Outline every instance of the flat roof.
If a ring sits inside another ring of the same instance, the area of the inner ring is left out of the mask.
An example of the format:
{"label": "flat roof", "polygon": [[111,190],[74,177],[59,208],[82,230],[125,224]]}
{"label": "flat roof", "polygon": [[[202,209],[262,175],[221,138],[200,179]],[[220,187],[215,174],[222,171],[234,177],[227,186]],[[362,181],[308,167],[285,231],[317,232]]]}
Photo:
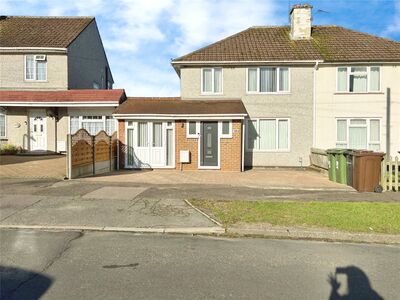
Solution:
{"label": "flat roof", "polygon": [[221,100],[217,99],[213,100],[184,100],[178,97],[155,98],[137,97],[130,97],[114,111],[114,115],[119,117],[137,115],[172,115],[176,116],[193,115],[239,115],[244,116],[248,114],[241,100]]}

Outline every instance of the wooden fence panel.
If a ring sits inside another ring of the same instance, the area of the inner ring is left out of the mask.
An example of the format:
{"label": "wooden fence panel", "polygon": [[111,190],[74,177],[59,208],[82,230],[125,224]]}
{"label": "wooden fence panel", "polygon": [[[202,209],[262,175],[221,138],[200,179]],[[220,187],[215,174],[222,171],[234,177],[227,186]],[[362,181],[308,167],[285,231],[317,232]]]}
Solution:
{"label": "wooden fence panel", "polygon": [[67,173],[70,179],[89,175],[93,175],[112,171],[116,169],[117,145],[118,141],[116,132],[110,137],[105,131],[101,131],[95,136],[90,135],[85,129],[81,129],[72,135],[68,135],[67,142],[68,140],[68,153],[67,157],[68,161],[67,168],[68,168]]}

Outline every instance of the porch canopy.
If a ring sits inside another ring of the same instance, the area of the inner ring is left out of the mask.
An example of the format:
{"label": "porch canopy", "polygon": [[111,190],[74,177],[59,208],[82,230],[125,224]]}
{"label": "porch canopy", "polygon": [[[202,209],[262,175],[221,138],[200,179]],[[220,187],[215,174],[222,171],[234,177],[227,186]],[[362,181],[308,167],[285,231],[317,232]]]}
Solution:
{"label": "porch canopy", "polygon": [[160,98],[150,97],[129,97],[126,101],[119,106],[114,112],[113,116],[117,119],[196,119],[198,120],[205,119],[209,120],[216,119],[220,120],[225,119],[243,119],[247,116],[247,112],[241,100],[183,100],[179,97],[164,97]]}
{"label": "porch canopy", "polygon": [[83,90],[69,90],[47,91],[14,91],[8,90],[0,91],[0,106],[12,106],[35,107],[108,107],[115,107],[126,99],[125,91],[122,89],[109,90],[91,89]]}

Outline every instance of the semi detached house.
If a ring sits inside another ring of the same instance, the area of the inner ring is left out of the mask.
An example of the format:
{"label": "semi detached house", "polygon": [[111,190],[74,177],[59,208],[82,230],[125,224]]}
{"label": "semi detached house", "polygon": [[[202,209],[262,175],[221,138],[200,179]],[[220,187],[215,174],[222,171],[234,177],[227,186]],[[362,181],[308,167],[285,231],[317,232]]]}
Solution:
{"label": "semi detached house", "polygon": [[382,38],[336,26],[312,26],[311,5],[294,5],[290,13],[291,26],[269,27],[252,27],[208,46],[173,60],[172,65],[180,79],[182,96],[173,98],[127,98],[123,90],[112,90],[113,79],[95,19],[82,17],[0,17],[0,143],[10,143],[29,151],[65,152],[66,137],[82,127],[93,135],[104,129],[108,134],[117,131],[119,140],[119,164],[121,168],[181,168],[185,170],[210,169],[241,171],[247,167],[268,166],[308,166],[311,147],[327,149],[334,147],[377,150],[395,155],[400,149],[400,43]]}
{"label": "semi detached house", "polygon": [[181,98],[129,98],[116,109],[114,117],[118,119],[121,145],[120,166],[127,168],[153,167],[158,168],[213,169],[240,171],[246,167],[265,166],[308,166],[311,147],[326,148],[336,147],[384,151],[395,155],[400,149],[400,43],[371,35],[336,26],[312,26],[311,5],[294,5],[290,13],[291,26],[271,27],[252,27],[215,43],[173,60],[172,64],[181,81]]}
{"label": "semi detached house", "polygon": [[112,90],[113,79],[95,19],[91,17],[16,17],[0,16],[0,143],[18,146],[27,151],[44,152],[65,152],[68,133],[74,133],[80,128],[84,128],[94,135],[102,129],[112,134],[116,129],[116,122],[112,115],[113,111],[125,97],[124,90]]}

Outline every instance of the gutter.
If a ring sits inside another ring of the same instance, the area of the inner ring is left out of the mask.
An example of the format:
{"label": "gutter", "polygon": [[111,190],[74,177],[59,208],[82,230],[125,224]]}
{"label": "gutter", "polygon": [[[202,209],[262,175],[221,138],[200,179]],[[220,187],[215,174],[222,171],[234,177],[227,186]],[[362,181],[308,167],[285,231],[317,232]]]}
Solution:
{"label": "gutter", "polygon": [[47,53],[51,52],[56,53],[67,53],[67,48],[62,48],[42,47],[0,47],[0,53],[16,53],[14,52],[21,53],[31,52],[40,53]]}
{"label": "gutter", "polygon": [[22,106],[29,107],[117,107],[119,104],[119,102],[112,101],[102,102],[26,102],[20,101],[22,102],[0,102],[0,106],[17,107],[24,107]]}
{"label": "gutter", "polygon": [[160,119],[167,120],[165,119],[172,120],[186,119],[195,120],[219,120],[244,119],[248,114],[122,114],[116,113],[118,114],[113,114],[113,117],[118,120],[121,119]]}

